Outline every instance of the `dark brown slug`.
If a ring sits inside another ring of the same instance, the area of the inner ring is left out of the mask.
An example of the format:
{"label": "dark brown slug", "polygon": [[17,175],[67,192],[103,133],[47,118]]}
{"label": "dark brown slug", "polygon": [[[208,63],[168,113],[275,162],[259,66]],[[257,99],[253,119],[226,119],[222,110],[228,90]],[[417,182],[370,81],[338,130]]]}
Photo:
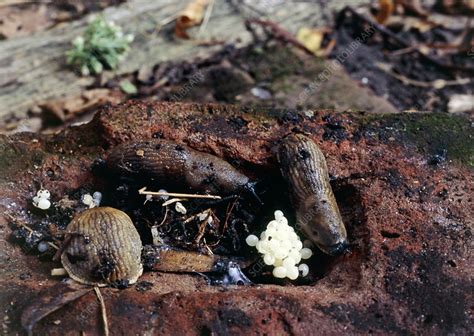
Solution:
{"label": "dark brown slug", "polygon": [[287,136],[282,142],[277,151],[277,157],[283,177],[287,180],[290,190],[290,194],[295,208],[297,223],[302,229],[310,240],[314,242],[323,252],[332,255],[337,255],[343,252],[347,247],[347,234],[330,184],[326,161],[324,155],[316,144],[306,136],[299,134]]}
{"label": "dark brown slug", "polygon": [[61,261],[70,277],[80,283],[91,285],[101,285],[118,283],[134,284],[143,272],[141,257],[142,244],[140,237],[129,216],[120,210],[108,207],[99,207],[86,210],[75,216],[67,228],[67,233],[62,247],[60,251]]}
{"label": "dark brown slug", "polygon": [[154,139],[150,140],[124,143],[114,148],[107,159],[107,166],[120,175],[134,177],[143,177],[153,180],[156,184],[168,185],[172,184],[181,186],[197,192],[228,195],[236,194],[245,189],[253,192],[253,186],[248,177],[241,173],[225,161],[213,155],[197,151],[188,147],[169,140]]}

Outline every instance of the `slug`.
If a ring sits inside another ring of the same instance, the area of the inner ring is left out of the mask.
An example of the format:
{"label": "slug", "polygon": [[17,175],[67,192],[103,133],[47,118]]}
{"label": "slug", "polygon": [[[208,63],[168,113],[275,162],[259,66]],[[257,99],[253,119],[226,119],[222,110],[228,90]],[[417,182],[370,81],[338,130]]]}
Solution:
{"label": "slug", "polygon": [[280,166],[281,173],[289,185],[290,193],[295,210],[297,223],[310,240],[316,244],[324,253],[331,255],[338,255],[345,251],[348,245],[346,229],[343,222],[330,184],[326,161],[324,155],[316,144],[306,136],[299,134],[287,136],[278,147],[277,154],[277,160]]}
{"label": "slug", "polygon": [[62,263],[68,274],[72,279],[80,283],[91,285],[122,284],[126,285],[135,283],[143,271],[141,260],[142,243],[140,237],[129,216],[122,211],[109,207],[99,207],[89,209],[75,216],[68,226],[63,246],[59,251]]}
{"label": "slug", "polygon": [[183,145],[178,144],[173,141],[158,139],[125,143],[113,148],[107,160],[107,166],[114,172],[120,175],[139,178],[145,177],[161,185],[171,184],[184,186],[193,191],[214,194],[222,194],[227,195],[236,194],[242,191],[249,191],[255,195],[254,185],[247,177],[225,161],[213,155],[200,152]]}

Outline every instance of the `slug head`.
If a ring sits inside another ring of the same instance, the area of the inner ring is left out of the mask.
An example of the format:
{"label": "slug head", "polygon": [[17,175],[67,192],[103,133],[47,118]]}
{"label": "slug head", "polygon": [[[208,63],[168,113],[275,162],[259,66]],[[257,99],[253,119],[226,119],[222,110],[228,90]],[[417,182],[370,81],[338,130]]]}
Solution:
{"label": "slug head", "polygon": [[346,251],[349,245],[347,241],[347,233],[338,210],[334,208],[333,200],[321,198],[316,200],[313,199],[306,202],[305,210],[299,211],[297,217],[297,221],[310,240],[317,245],[320,250],[329,255],[336,256],[341,254]]}

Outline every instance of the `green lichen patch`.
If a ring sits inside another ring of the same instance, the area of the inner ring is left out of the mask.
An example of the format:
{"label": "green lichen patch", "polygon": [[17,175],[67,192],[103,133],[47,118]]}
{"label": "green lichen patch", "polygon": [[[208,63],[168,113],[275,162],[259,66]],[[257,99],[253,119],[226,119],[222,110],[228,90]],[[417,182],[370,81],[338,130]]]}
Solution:
{"label": "green lichen patch", "polygon": [[373,115],[365,118],[362,126],[363,132],[371,132],[378,135],[379,140],[385,140],[392,137],[415,145],[418,150],[430,157],[439,156],[446,156],[448,159],[457,161],[470,167],[474,167],[474,127],[471,121],[467,118],[462,116],[439,113],[421,114],[423,113],[401,113],[403,114],[385,115]]}

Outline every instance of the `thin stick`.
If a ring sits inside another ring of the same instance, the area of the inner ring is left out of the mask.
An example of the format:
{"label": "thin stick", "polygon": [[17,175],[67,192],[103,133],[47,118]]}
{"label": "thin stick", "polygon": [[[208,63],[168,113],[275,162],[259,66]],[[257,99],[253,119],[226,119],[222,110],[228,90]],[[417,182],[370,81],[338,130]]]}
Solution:
{"label": "thin stick", "polygon": [[201,34],[206,28],[212,13],[213,8],[215,0],[211,0],[209,4],[208,5],[204,18],[201,25],[199,29],[199,34]]}
{"label": "thin stick", "polygon": [[193,198],[214,199],[221,199],[221,196],[211,195],[194,194],[180,193],[157,192],[155,192],[146,190],[146,187],[142,187],[138,192],[139,194],[144,195],[165,196],[178,197],[189,198]]}
{"label": "thin stick", "polygon": [[100,292],[100,291],[99,287],[95,286],[94,289],[95,292],[100,303],[101,309],[101,313],[103,321],[104,327],[104,334],[105,336],[109,336],[108,320],[107,317],[106,308],[104,300]]}
{"label": "thin stick", "polygon": [[397,79],[406,85],[409,85],[421,87],[433,87],[438,89],[443,88],[447,86],[455,86],[469,84],[472,80],[469,78],[460,78],[456,80],[444,80],[440,79],[432,81],[426,82],[413,79],[407,77],[396,73],[391,70],[390,67],[387,67],[381,64],[376,64],[376,67],[383,71],[389,75]]}

